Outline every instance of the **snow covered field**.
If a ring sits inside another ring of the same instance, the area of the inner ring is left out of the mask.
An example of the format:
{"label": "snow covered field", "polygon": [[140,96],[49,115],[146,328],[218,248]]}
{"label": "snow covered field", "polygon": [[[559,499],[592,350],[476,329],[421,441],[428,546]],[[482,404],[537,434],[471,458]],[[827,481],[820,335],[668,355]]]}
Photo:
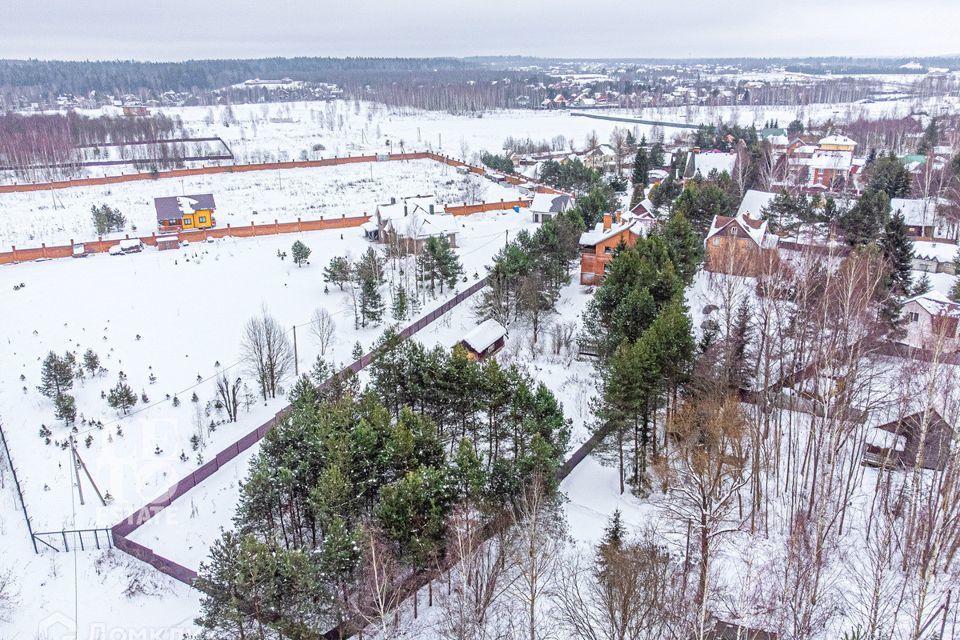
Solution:
{"label": "snow covered field", "polygon": [[[198,453],[208,457],[264,421],[283,404],[254,402],[237,424],[223,424],[210,434],[206,425],[218,416],[205,410],[215,394],[213,376],[221,371],[242,375],[238,348],[243,324],[264,307],[286,327],[299,326],[300,368],[308,368],[317,352],[306,325],[315,307],[327,308],[336,321],[335,359],[345,363],[357,339],[367,349],[383,328],[354,329],[347,295],[333,287],[325,295],[322,268],[334,254],[358,256],[368,245],[359,228],[249,239],[226,239],[169,252],[153,251],[119,257],[100,255],[81,261],[55,261],[6,266],[0,269],[0,304],[4,309],[4,340],[0,348],[0,411],[15,460],[22,471],[28,505],[38,531],[71,527],[68,453],[38,435],[42,424],[50,428],[52,441],[64,442],[69,432],[54,416],[52,403],[38,392],[40,361],[50,350],[83,352],[92,347],[108,370],[105,375],[76,382],[74,389],[79,414],[76,438],[82,455],[101,490],[115,500],[105,508],[90,500],[76,512],[76,527],[108,526],[151,499],[197,464]],[[471,283],[503,241],[505,234],[531,225],[526,215],[510,212],[461,217],[461,258]],[[136,393],[146,392],[149,403],[138,402],[130,416],[119,416],[100,395],[114,385],[121,370]],[[276,257],[299,238],[313,249],[312,265],[302,268]],[[198,433],[206,446],[192,451],[189,438]],[[175,395],[181,406],[172,406]]]}
{"label": "snow covered field", "polygon": [[[327,167],[195,176],[181,179],[166,179],[87,187],[80,187],[44,192],[0,193],[0,245],[7,251],[11,244],[24,248],[45,242],[49,245],[96,239],[90,208],[104,203],[120,210],[128,219],[127,234],[148,235],[157,229],[154,197],[212,192],[217,202],[216,218],[218,227],[239,226],[325,217],[352,216],[375,212],[377,204],[388,202],[390,198],[434,193],[442,203],[461,204],[466,193],[472,193],[480,201],[513,200],[520,196],[518,190],[475,176],[463,176],[449,166],[430,160],[417,160],[340,165]],[[474,183],[469,189],[465,188],[465,179]]]}

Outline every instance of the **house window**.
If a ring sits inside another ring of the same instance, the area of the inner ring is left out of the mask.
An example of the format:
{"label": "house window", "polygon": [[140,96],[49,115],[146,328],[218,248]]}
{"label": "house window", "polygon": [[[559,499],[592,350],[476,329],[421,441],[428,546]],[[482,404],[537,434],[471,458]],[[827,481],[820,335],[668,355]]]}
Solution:
{"label": "house window", "polygon": [[713,238],[712,242],[713,246],[719,246],[720,244],[720,239],[718,238]]}
{"label": "house window", "polygon": [[910,312],[909,315],[909,322],[914,323],[914,322],[918,322],[919,318],[919,314],[916,312]]}
{"label": "house window", "polygon": [[612,252],[612,248],[608,246],[606,247],[604,247],[604,252],[605,254],[609,254]]}
{"label": "house window", "polygon": [[201,224],[205,224],[206,222],[207,221],[205,216],[200,216],[199,219],[199,223]]}

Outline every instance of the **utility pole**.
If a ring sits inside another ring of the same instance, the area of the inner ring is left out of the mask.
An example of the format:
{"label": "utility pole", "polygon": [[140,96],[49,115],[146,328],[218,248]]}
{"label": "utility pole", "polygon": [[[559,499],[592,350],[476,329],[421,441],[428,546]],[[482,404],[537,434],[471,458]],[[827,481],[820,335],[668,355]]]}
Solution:
{"label": "utility pole", "polygon": [[295,371],[295,375],[299,378],[298,361],[297,335],[296,329],[296,325],[293,325],[293,343],[294,353]]}
{"label": "utility pole", "polygon": [[79,472],[79,467],[77,463],[77,456],[74,437],[73,437],[72,433],[69,438],[71,463],[75,478],[80,502],[81,505],[86,505],[83,496]]}

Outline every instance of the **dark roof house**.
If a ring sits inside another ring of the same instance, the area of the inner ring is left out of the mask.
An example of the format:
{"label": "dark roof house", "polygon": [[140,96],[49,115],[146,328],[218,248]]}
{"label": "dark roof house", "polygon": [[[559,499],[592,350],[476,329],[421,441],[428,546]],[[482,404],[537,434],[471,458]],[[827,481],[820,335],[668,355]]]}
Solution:
{"label": "dark roof house", "polygon": [[158,221],[182,219],[183,215],[205,210],[212,211],[216,208],[213,194],[197,194],[193,195],[161,197],[155,199],[155,207]]}

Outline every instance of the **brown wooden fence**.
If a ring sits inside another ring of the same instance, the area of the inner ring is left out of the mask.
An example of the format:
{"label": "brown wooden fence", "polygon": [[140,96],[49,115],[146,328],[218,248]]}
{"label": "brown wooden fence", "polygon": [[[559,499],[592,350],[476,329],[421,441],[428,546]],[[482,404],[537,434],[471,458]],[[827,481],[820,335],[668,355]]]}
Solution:
{"label": "brown wooden fence", "polygon": [[[263,438],[273,427],[284,419],[290,410],[289,404],[264,423],[221,451],[213,458],[168,488],[163,494],[132,513],[111,529],[113,546],[153,566],[167,575],[192,586],[197,576],[195,571],[158,554],[150,548],[130,540],[128,536],[193,488],[214,474],[223,466]],[[409,338],[481,290],[486,284],[486,279],[481,279],[403,329],[398,335],[404,339]],[[341,370],[357,373],[368,365],[376,356],[376,351],[371,351]],[[332,382],[332,378],[323,383],[323,387]]]}

